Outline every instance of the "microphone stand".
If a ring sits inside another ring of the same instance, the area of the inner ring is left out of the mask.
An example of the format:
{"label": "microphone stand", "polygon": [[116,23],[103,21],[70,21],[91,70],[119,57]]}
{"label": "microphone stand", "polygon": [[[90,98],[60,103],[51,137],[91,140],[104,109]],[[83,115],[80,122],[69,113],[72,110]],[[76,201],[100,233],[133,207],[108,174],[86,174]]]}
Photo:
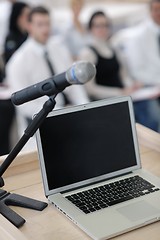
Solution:
{"label": "microphone stand", "polygon": [[[25,219],[23,218],[11,209],[7,205],[18,206],[28,208],[41,211],[49,205],[47,203],[36,200],[16,194],[12,194],[2,189],[0,189],[0,213],[18,228],[24,224],[25,223]],[[40,111],[31,122],[24,132],[23,136],[21,138],[13,149],[9,154],[0,167],[0,187],[4,187],[4,181],[2,177],[3,173],[4,173],[15,158],[27,142],[34,134],[40,126],[48,114],[48,113],[52,111],[55,106],[56,102],[55,99],[56,95],[52,96],[50,96],[48,100],[44,103],[43,107]]]}

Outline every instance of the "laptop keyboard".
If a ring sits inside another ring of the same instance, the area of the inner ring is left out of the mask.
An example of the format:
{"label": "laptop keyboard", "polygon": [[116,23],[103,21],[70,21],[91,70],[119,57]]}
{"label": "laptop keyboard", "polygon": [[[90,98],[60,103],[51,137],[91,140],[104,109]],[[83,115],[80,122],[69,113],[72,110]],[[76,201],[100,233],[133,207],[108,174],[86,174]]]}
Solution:
{"label": "laptop keyboard", "polygon": [[99,210],[103,208],[106,208],[122,202],[148,194],[150,194],[156,191],[159,191],[160,189],[156,187],[138,175],[133,177],[128,178],[108,184],[98,187],[93,188],[85,191],[68,196],[65,197],[70,201],[86,214]]}

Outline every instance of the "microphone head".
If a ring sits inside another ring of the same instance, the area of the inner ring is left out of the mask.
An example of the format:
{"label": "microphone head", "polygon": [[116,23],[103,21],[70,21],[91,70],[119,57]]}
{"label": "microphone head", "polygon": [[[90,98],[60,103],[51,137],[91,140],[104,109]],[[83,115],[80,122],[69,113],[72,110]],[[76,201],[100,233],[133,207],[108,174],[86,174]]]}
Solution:
{"label": "microphone head", "polygon": [[86,61],[76,61],[66,73],[66,77],[68,82],[71,84],[83,84],[94,78],[96,74],[96,69],[94,65],[90,62]]}

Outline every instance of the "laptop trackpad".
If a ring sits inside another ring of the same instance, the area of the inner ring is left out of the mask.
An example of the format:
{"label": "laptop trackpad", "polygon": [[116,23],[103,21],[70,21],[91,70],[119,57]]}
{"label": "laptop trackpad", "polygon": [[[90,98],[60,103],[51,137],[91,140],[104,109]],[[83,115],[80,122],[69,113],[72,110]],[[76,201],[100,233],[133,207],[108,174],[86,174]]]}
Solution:
{"label": "laptop trackpad", "polygon": [[133,221],[141,220],[141,219],[151,216],[156,215],[159,210],[154,207],[145,201],[142,201],[135,203],[127,205],[127,206],[117,209],[118,213],[119,212],[130,220]]}

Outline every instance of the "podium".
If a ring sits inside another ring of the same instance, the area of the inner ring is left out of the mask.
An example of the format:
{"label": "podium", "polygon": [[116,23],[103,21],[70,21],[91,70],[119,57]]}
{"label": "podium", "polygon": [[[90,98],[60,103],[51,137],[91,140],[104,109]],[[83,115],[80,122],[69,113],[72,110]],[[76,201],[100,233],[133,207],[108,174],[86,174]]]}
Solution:
{"label": "podium", "polygon": [[[0,215],[0,240],[8,240],[12,239],[21,240],[29,239],[38,240],[50,240],[54,239],[77,240],[91,240],[89,237],[54,207],[53,205],[49,204],[49,206],[41,212],[18,207],[11,207],[13,209],[26,219],[26,223],[19,229],[18,229]],[[33,152],[22,152],[10,166],[4,175],[5,183],[5,190],[10,192],[19,194],[39,200],[47,202],[43,189],[41,174],[39,165],[37,151]],[[138,124],[137,125],[137,129],[140,148],[140,152],[143,168],[160,177],[160,134],[153,131]],[[150,239],[159,240],[160,232],[160,221],[113,238],[115,240],[130,240],[139,239],[143,240]],[[0,158],[0,164],[5,158],[5,156]]]}

